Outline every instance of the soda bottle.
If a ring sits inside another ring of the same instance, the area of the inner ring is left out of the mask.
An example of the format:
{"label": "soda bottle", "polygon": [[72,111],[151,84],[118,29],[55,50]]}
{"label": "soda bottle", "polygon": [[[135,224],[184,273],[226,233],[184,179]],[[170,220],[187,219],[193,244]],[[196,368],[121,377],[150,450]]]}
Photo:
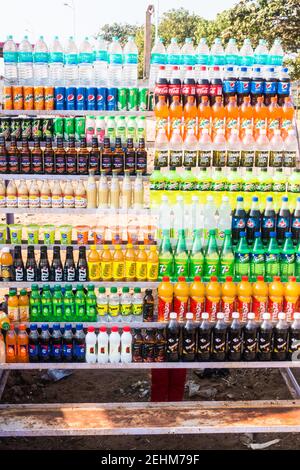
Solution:
{"label": "soda bottle", "polygon": [[81,324],[77,324],[75,333],[74,338],[74,347],[73,345],[74,351],[73,349],[74,360],[77,362],[85,362],[86,349],[85,340],[85,334],[83,330],[83,325]]}
{"label": "soda bottle", "polygon": [[101,278],[101,266],[100,257],[95,245],[94,247],[92,244],[88,257],[87,264],[88,262],[88,277],[90,281],[99,281]]}
{"label": "soda bottle", "polygon": [[295,275],[298,281],[300,277],[300,241],[299,243],[296,252],[295,269]]}
{"label": "soda bottle", "polygon": [[[89,326],[87,332],[85,339],[86,351],[85,358],[85,362],[94,364],[97,360],[97,337],[95,333],[95,329],[93,326]],[[101,346],[99,349],[99,337],[98,340],[98,362],[102,362],[100,361],[99,360],[99,351],[103,351],[102,350]],[[101,328],[107,328],[102,326]],[[107,354],[107,350],[106,348],[106,352]]]}
{"label": "soda bottle", "polygon": [[39,291],[38,285],[34,284],[32,284],[31,289],[31,293],[29,303],[30,301],[30,321],[35,322],[36,322],[40,321],[41,317],[41,297]]}
{"label": "soda bottle", "polygon": [[236,74],[233,67],[227,67],[224,75],[223,82],[223,89],[224,103],[225,107],[229,103],[231,98],[235,98],[236,101],[236,88],[237,83]]}
{"label": "soda bottle", "polygon": [[271,104],[271,100],[275,98],[276,98],[277,101],[277,79],[275,76],[275,72],[274,67],[268,67],[265,74],[264,93],[264,101],[267,107]]}
{"label": "soda bottle", "polygon": [[244,276],[249,276],[250,274],[250,249],[247,243],[246,238],[246,232],[240,232],[240,240],[237,247],[236,246],[235,255],[235,274],[236,278],[241,279],[243,275]]}
{"label": "soda bottle", "polygon": [[196,357],[196,330],[195,326],[193,322],[193,314],[189,312],[186,315],[186,323],[182,330],[182,354],[181,358],[183,362],[194,362]]}
{"label": "soda bottle", "polygon": [[79,253],[78,262],[76,268],[76,280],[80,282],[86,282],[88,279],[88,268],[86,256],[86,247],[84,246],[80,246],[79,249]]}
{"label": "soda bottle", "polygon": [[204,311],[205,307],[205,285],[201,281],[201,276],[195,276],[193,282],[191,282],[189,292],[190,305],[189,307],[190,311],[193,315],[194,321],[200,321],[201,315]]}
{"label": "soda bottle", "polygon": [[133,339],[132,346],[132,362],[139,363],[143,362],[143,355],[144,343],[142,334],[140,329],[135,328],[133,329],[132,330]]}
{"label": "soda bottle", "polygon": [[27,282],[32,282],[37,281],[37,266],[35,258],[34,247],[35,246],[28,246],[27,251],[27,259],[25,267],[25,277]]}
{"label": "soda bottle", "polygon": [[217,316],[217,322],[212,329],[212,340],[211,359],[214,361],[225,361],[226,357],[226,348],[227,330],[227,326],[224,320],[224,314],[218,311]]}
{"label": "soda bottle", "polygon": [[292,240],[292,232],[285,232],[285,242],[282,250],[280,256],[280,275],[283,281],[287,281],[289,276],[295,276],[295,264],[296,260],[295,249]]}
{"label": "soda bottle", "polygon": [[202,312],[202,320],[199,327],[198,332],[198,337],[197,356],[198,360],[203,362],[207,362],[210,360],[211,352],[211,324],[209,321],[209,314],[206,312]]}
{"label": "soda bottle", "polygon": [[270,156],[269,165],[270,167],[281,168],[283,164],[284,150],[284,142],[281,136],[281,132],[280,129],[275,129],[272,136],[271,135],[270,144]]}
{"label": "soda bottle", "polygon": [[269,297],[268,310],[271,316],[271,319],[273,322],[278,320],[278,314],[283,311],[284,288],[280,277],[278,276],[274,276],[272,282],[270,282],[269,287]]}
{"label": "soda bottle", "polygon": [[188,308],[189,291],[189,287],[184,276],[179,276],[178,278],[178,282],[175,284],[174,289],[174,311],[177,315],[178,321],[182,321],[185,319]]}
{"label": "soda bottle", "polygon": [[22,258],[21,246],[16,246],[14,247],[13,260],[13,275],[14,279],[16,282],[20,282],[25,281],[25,271],[24,264]]}
{"label": "soda bottle", "polygon": [[165,331],[164,327],[162,327],[157,329],[157,332],[155,336],[155,340],[154,361],[156,362],[166,362],[167,359],[166,354],[166,342]]}
{"label": "soda bottle", "polygon": [[266,200],[266,206],[264,211],[262,215],[261,225],[262,241],[265,245],[269,243],[270,237],[270,232],[274,232],[276,220],[276,214],[274,208],[273,202],[273,198],[269,195]]}
{"label": "soda bottle", "polygon": [[120,245],[115,245],[115,248],[113,256],[112,269],[112,276],[115,281],[123,281],[125,277],[125,270],[124,255]]}
{"label": "soda bottle", "polygon": [[[162,132],[163,131],[167,137],[168,133],[168,125],[169,109],[166,101],[166,97],[163,95],[158,96],[158,101],[154,108],[154,113],[156,118],[156,122],[157,138],[163,135]],[[157,139],[158,144],[160,139]]]}
{"label": "soda bottle", "polygon": [[143,301],[143,321],[148,322],[153,322],[154,320],[154,300],[153,296],[152,289],[146,289],[145,294]]}
{"label": "soda bottle", "polygon": [[45,174],[54,174],[55,168],[55,158],[54,151],[52,147],[52,138],[50,137],[46,137],[46,142],[44,151],[43,156],[43,165]]}
{"label": "soda bottle", "polygon": [[228,336],[227,340],[228,344],[228,361],[240,361],[242,353],[242,328],[241,324],[239,320],[239,312],[232,312],[232,321],[230,326],[228,329]]}
{"label": "soda bottle", "polygon": [[37,270],[37,277],[39,281],[44,282],[49,282],[50,280],[50,265],[48,260],[47,247],[48,246],[42,246],[40,250],[40,259],[39,264]]}
{"label": "soda bottle", "polygon": [[72,286],[68,284],[66,285],[65,286],[65,291],[63,300],[64,304],[64,321],[66,322],[70,322],[74,321],[75,317],[75,298],[72,290]]}
{"label": "soda bottle", "polygon": [[287,359],[288,351],[288,338],[289,328],[287,323],[285,319],[285,312],[279,312],[278,317],[278,322],[274,329],[274,339],[273,348],[272,359],[276,361],[282,361]]}
{"label": "soda bottle", "polygon": [[203,272],[204,257],[203,254],[202,249],[201,234],[199,229],[195,229],[194,234],[192,248],[189,261],[190,261],[189,266],[189,278],[190,280],[194,279],[195,276],[202,276]]}
{"label": "soda bottle", "polygon": [[171,310],[172,312],[173,302],[173,287],[168,276],[164,276],[161,282],[158,287],[158,321],[161,322],[168,321]]}
{"label": "soda bottle", "polygon": [[268,128],[268,138],[270,139],[274,136],[275,132],[275,130],[280,130],[282,117],[282,108],[278,106],[277,101],[277,96],[273,96],[275,97],[271,97],[271,102],[269,108],[269,113],[267,122]]}
{"label": "soda bottle", "polygon": [[170,132],[170,138],[171,136],[170,142],[172,141],[173,133],[176,131],[177,136],[180,136],[182,123],[183,112],[182,105],[180,101],[180,96],[178,95],[172,95],[171,99],[171,103],[169,107]]}
{"label": "soda bottle", "polygon": [[248,320],[246,324],[243,329],[243,359],[247,361],[255,361],[257,354],[257,335],[258,327],[255,321],[255,314],[251,312],[248,315]]}
{"label": "soda bottle", "polygon": [[224,320],[227,322],[232,320],[232,315],[235,310],[236,304],[237,293],[237,289],[235,284],[233,281],[232,276],[227,276],[221,286],[221,309],[224,314]]}
{"label": "soda bottle", "polygon": [[261,238],[261,233],[259,232],[255,232],[255,240],[254,245],[251,251],[250,258],[250,268],[251,278],[256,280],[256,276],[264,276],[265,274],[265,249],[262,243]]}
{"label": "soda bottle", "polygon": [[298,310],[299,304],[299,296],[300,294],[299,285],[297,282],[296,277],[290,276],[287,282],[284,286],[284,298],[283,309],[286,315],[287,322],[291,322],[293,320],[295,312],[299,311]]}
{"label": "soda bottle", "polygon": [[26,331],[26,327],[24,324],[20,324],[22,325],[19,325],[18,332],[16,340],[17,352],[17,361],[15,362],[22,363],[28,363],[29,361],[29,342],[28,335]]}
{"label": "soda bottle", "polygon": [[178,232],[178,239],[174,255],[174,278],[177,280],[181,276],[188,277],[189,269],[189,259],[188,252],[186,246],[185,235],[185,231],[181,228]]}
{"label": "soda bottle", "polygon": [[63,361],[66,362],[72,362],[73,360],[73,340],[72,325],[70,324],[66,324],[64,333],[62,337],[62,345],[63,345],[62,349],[62,353]]}
{"label": "soda bottle", "polygon": [[285,100],[289,98],[290,92],[291,80],[289,75],[288,68],[284,67],[280,69],[280,71],[278,83],[278,87],[277,91],[278,101],[279,106],[283,106],[285,101]]}
{"label": "soda bottle", "polygon": [[250,98],[250,86],[251,82],[250,75],[250,68],[242,66],[241,68],[240,66],[240,72],[239,77],[237,83],[237,90],[238,106],[242,106],[241,105],[245,96]]}
{"label": "soda bottle", "polygon": [[205,252],[204,258],[203,275],[204,281],[209,281],[210,277],[215,275],[218,279],[220,267],[220,259],[217,245],[216,236],[216,230],[212,229],[214,230],[209,230],[209,234],[208,243]]}
{"label": "soda bottle", "polygon": [[50,275],[51,281],[56,282],[62,282],[63,280],[63,266],[61,260],[60,251],[60,247],[58,246],[53,248],[53,258],[50,270]]}
{"label": "soda bottle", "polygon": [[[281,131],[281,135],[283,139],[287,138],[290,130],[293,130],[294,116],[295,115],[294,106],[292,102],[291,101],[291,97],[289,96],[284,98],[284,103],[282,107],[282,112]],[[280,105],[279,101],[278,99],[278,102]]]}
{"label": "soda bottle", "polygon": [[229,96],[229,101],[225,109],[226,125],[226,135],[227,139],[229,138],[232,133],[233,129],[234,130],[238,131],[239,121],[239,110],[237,106],[237,103],[236,96]]}
{"label": "soda bottle", "polygon": [[258,275],[256,281],[252,286],[253,291],[253,296],[252,309],[255,315],[255,321],[261,321],[264,313],[268,311],[268,297],[269,293],[268,284],[264,281],[264,276]]}
{"label": "soda bottle", "polygon": [[94,285],[90,283],[87,287],[86,302],[86,313],[87,321],[92,322],[96,322],[97,320],[97,300],[96,295],[94,289]]}
{"label": "soda bottle", "polygon": [[127,287],[123,287],[120,302],[120,311],[121,317],[123,321],[129,321],[131,320],[132,310],[132,302],[131,295],[129,292],[129,288]]}
{"label": "soda bottle", "polygon": [[183,143],[179,128],[175,128],[173,131],[170,141],[170,154],[169,163],[170,167],[181,168],[183,163]]}
{"label": "soda bottle", "polygon": [[53,311],[53,307],[52,296],[49,285],[45,284],[43,287],[43,289],[41,297],[41,315],[42,321],[51,321],[52,319]]}
{"label": "soda bottle", "polygon": [[53,319],[58,322],[63,321],[64,306],[62,290],[60,285],[55,285],[54,287],[53,300],[52,298],[53,304]]}
{"label": "soda bottle", "polygon": [[288,348],[289,355],[289,359],[294,360],[298,360],[299,356],[300,344],[300,312],[295,312],[294,316],[294,320],[291,326],[290,325],[289,344],[289,350]]}
{"label": "soda bottle", "polygon": [[141,292],[141,289],[135,286],[132,299],[132,312],[134,321],[142,321],[143,311],[143,300]]}
{"label": "soda bottle", "polygon": [[82,284],[78,284],[76,287],[75,302],[75,316],[74,320],[79,321],[84,321],[86,318],[86,296]]}
{"label": "soda bottle", "polygon": [[244,322],[247,320],[248,313],[252,312],[251,311],[252,301],[252,286],[248,279],[248,276],[242,276],[242,277],[241,281],[237,284],[237,310],[239,313],[241,317],[241,321]]}
{"label": "soda bottle", "polygon": [[268,246],[265,253],[265,266],[266,280],[270,282],[275,274],[277,277],[280,273],[280,258],[281,250],[278,245],[276,238],[276,232],[270,232],[269,234],[270,238]]}
{"label": "soda bottle", "polygon": [[[50,360],[51,351],[50,336],[49,330],[47,324],[42,324],[41,330],[41,334],[39,338],[39,357],[41,362],[49,362]],[[53,330],[56,326],[57,325],[53,325]],[[59,330],[59,324],[58,326],[57,324],[58,328]],[[53,340],[52,343],[53,345]]]}
{"label": "soda bottle", "polygon": [[156,361],[155,360],[155,350],[156,346],[155,329],[146,329],[145,336],[144,335],[143,358],[143,362],[147,362],[147,363]]}
{"label": "soda bottle", "polygon": [[257,103],[259,99],[263,100],[264,86],[264,80],[262,77],[262,71],[261,67],[255,67],[253,71],[252,78],[250,86],[251,96],[251,105],[254,107]]}
{"label": "soda bottle", "polygon": [[296,207],[293,213],[292,218],[291,225],[291,229],[293,242],[296,246],[299,243],[300,239],[300,197],[298,197],[297,200]]}
{"label": "soda bottle", "polygon": [[209,281],[206,285],[205,287],[206,303],[206,311],[208,312],[210,321],[215,321],[217,313],[220,309],[221,295],[221,286],[218,282],[218,278],[216,276],[212,276]]}
{"label": "soda bottle", "polygon": [[225,130],[225,120],[226,114],[225,109],[222,104],[222,96],[216,96],[215,98],[215,102],[212,107],[212,137],[214,138],[216,135],[218,130],[226,131]]}
{"label": "soda bottle", "polygon": [[252,199],[252,204],[249,212],[247,221],[246,226],[246,236],[248,244],[252,245],[254,242],[254,236],[256,232],[260,232],[261,224],[261,213],[259,209],[258,197],[254,196]]}
{"label": "soda bottle", "polygon": [[166,329],[167,349],[167,362],[178,362],[180,359],[180,327],[177,321],[177,314],[174,312],[170,312],[170,321]]}
{"label": "soda bottle", "polygon": [[262,316],[262,322],[259,327],[258,334],[258,359],[261,361],[267,361],[271,360],[273,347],[273,328],[272,324],[270,320],[270,313],[264,312]]}
{"label": "soda bottle", "polygon": [[28,338],[28,342],[29,342],[28,346],[29,362],[34,363],[35,363],[39,362],[39,336],[36,324],[31,324],[30,326],[30,330]]}
{"label": "soda bottle", "polygon": [[237,198],[237,203],[236,207],[233,212],[232,217],[232,241],[233,245],[237,245],[240,239],[240,233],[245,231],[247,217],[246,212],[244,208],[244,201],[243,197],[239,196]]}

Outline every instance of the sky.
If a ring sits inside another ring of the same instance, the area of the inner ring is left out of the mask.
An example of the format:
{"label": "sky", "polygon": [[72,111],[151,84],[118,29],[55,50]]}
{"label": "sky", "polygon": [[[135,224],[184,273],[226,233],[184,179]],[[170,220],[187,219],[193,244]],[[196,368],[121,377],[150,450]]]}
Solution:
{"label": "sky", "polygon": [[4,41],[8,34],[13,34],[15,40],[19,42],[26,33],[33,43],[42,33],[47,41],[51,41],[54,35],[58,35],[62,40],[73,34],[73,13],[75,10],[75,28],[77,40],[96,33],[104,23],[122,22],[137,24],[144,24],[147,5],[159,3],[159,16],[170,9],[183,7],[208,19],[212,19],[220,12],[234,5],[238,0],[0,0],[1,10],[1,26],[0,41]]}

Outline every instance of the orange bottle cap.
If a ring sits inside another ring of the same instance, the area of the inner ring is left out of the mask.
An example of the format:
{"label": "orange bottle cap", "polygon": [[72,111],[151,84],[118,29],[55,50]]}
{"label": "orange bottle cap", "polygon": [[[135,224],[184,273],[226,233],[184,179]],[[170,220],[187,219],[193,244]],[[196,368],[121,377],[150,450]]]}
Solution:
{"label": "orange bottle cap", "polygon": [[274,276],[273,279],[273,281],[281,281],[281,280],[280,276]]}
{"label": "orange bottle cap", "polygon": [[292,282],[296,282],[296,277],[292,276],[290,278],[289,276],[289,281]]}

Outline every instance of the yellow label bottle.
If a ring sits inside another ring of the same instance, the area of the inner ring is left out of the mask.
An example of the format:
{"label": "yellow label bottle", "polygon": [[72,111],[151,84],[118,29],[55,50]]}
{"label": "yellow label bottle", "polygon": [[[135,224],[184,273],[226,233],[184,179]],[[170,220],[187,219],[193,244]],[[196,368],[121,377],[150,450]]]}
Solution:
{"label": "yellow label bottle", "polygon": [[156,246],[151,245],[153,246],[150,246],[150,251],[148,255],[147,264],[147,281],[157,281],[158,278],[159,262],[158,254]]}
{"label": "yellow label bottle", "polygon": [[102,280],[105,281],[111,281],[112,279],[112,257],[111,252],[108,245],[104,245],[102,254],[101,259],[101,266]]}
{"label": "yellow label bottle", "polygon": [[131,282],[135,281],[136,277],[136,257],[134,249],[132,244],[127,244],[127,249],[125,253],[125,277],[126,281],[130,281]]}
{"label": "yellow label bottle", "polygon": [[124,256],[120,245],[115,245],[115,251],[113,255],[113,271],[112,276],[113,274],[113,280],[118,281],[124,281],[125,273],[125,269]]}
{"label": "yellow label bottle", "polygon": [[136,260],[136,277],[138,281],[142,281],[142,282],[147,280],[147,254],[145,250],[145,247],[143,245],[139,247],[139,249]]}
{"label": "yellow label bottle", "polygon": [[99,254],[96,249],[96,246],[91,246],[91,249],[88,255],[88,270],[89,280],[92,281],[99,281],[101,278],[101,265],[100,258]]}

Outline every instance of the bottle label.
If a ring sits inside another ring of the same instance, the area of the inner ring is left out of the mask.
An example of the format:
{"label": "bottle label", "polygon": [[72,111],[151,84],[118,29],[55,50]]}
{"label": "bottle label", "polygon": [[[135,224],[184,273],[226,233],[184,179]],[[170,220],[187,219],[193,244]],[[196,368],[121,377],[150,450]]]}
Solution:
{"label": "bottle label", "polygon": [[62,300],[58,300],[58,302],[55,298],[53,301],[53,310],[54,316],[57,320],[61,320],[63,315],[63,302]]}
{"label": "bottle label", "polygon": [[288,218],[283,216],[279,216],[278,214],[277,224],[277,228],[283,229],[287,229],[289,226],[289,222],[290,222]]}
{"label": "bottle label", "polygon": [[63,355],[65,359],[70,360],[72,359],[73,355],[73,345],[72,343],[70,344],[64,344],[63,347]]}
{"label": "bottle label", "polygon": [[97,303],[97,314],[101,317],[105,317],[103,316],[107,315],[108,311],[108,304],[106,303],[100,304],[102,303]]}
{"label": "bottle label", "polygon": [[210,120],[208,118],[204,117],[201,117],[201,115],[198,119],[198,126],[200,130],[207,129],[209,130],[210,128]]}
{"label": "bottle label", "polygon": [[8,52],[3,52],[4,62],[5,63],[17,63],[18,59],[18,53],[16,52],[10,51],[6,51]]}
{"label": "bottle label", "polygon": [[[0,195],[0,206],[1,208],[6,207],[6,197],[4,195]],[[26,208],[28,205],[28,197],[27,200],[27,204]]]}
{"label": "bottle label", "polygon": [[263,314],[267,312],[268,310],[268,308],[267,299],[263,299],[254,296],[253,298],[252,309],[253,313],[255,313],[255,320],[257,321],[261,321],[263,318]]}
{"label": "bottle label", "polygon": [[28,352],[29,354],[29,358],[31,362],[35,362],[38,358],[39,354],[39,350],[38,345],[34,344],[29,344]]}
{"label": "bottle label", "polygon": [[286,184],[285,182],[281,183],[279,182],[277,182],[273,184],[273,191],[276,192],[285,192],[286,190]]}
{"label": "bottle label", "polygon": [[63,279],[63,270],[61,268],[57,267],[56,269],[55,267],[54,274],[54,281],[57,282],[61,282]]}
{"label": "bottle label", "polygon": [[241,316],[241,320],[242,322],[246,322],[247,320],[248,314],[251,310],[251,300],[247,301],[238,298],[237,303],[237,310]]}
{"label": "bottle label", "polygon": [[224,94],[232,94],[236,93],[236,90],[237,86],[236,80],[226,80],[226,78],[223,82],[223,90]]}
{"label": "bottle label", "polygon": [[235,256],[236,274],[237,274],[241,276],[245,275],[249,275],[250,261],[250,254],[248,253],[243,253],[235,252]]}
{"label": "bottle label", "polygon": [[214,118],[212,123],[212,127],[215,131],[216,133],[218,129],[224,129],[225,127],[225,120],[223,119],[218,118]]}
{"label": "bottle label", "polygon": [[165,54],[157,53],[152,53],[151,56],[151,61],[150,59],[151,64],[154,64],[161,65],[165,64],[166,60],[166,58]]}
{"label": "bottle label", "polygon": [[181,260],[175,258],[174,263],[174,274],[176,277],[185,276],[183,277],[188,277],[188,261],[187,259]]}
{"label": "bottle label", "polygon": [[122,65],[122,54],[118,54],[114,53],[115,54],[109,54],[109,63],[115,65]]}
{"label": "bottle label", "polygon": [[208,296],[206,299],[206,310],[209,315],[209,321],[213,321],[212,322],[216,321],[217,317],[217,314],[220,310],[220,300],[217,301],[209,298]]}
{"label": "bottle label", "polygon": [[102,278],[105,282],[105,280],[110,280],[112,277],[112,262],[102,261],[101,265],[102,273]]}
{"label": "bottle label", "polygon": [[115,280],[119,280],[124,278],[124,270],[125,272],[124,262],[116,261],[114,261],[113,264],[113,279]]}
{"label": "bottle label", "polygon": [[255,152],[255,166],[258,167],[267,167],[268,165],[269,155],[269,151],[265,150],[259,150]]}
{"label": "bottle label", "polygon": [[19,165],[19,161],[18,156],[10,155],[8,157],[8,166],[10,173],[18,173]]}
{"label": "bottle label", "polygon": [[245,95],[250,94],[250,80],[246,79],[247,80],[238,80],[237,83],[237,93],[240,95]]}
{"label": "bottle label", "polygon": [[141,316],[143,311],[143,304],[141,303],[133,303],[132,308],[132,314],[136,316]]}
{"label": "bottle label", "polygon": [[33,58],[35,63],[48,63],[48,53],[46,52],[36,52],[35,54],[34,52]]}
{"label": "bottle label", "polygon": [[74,353],[74,354],[78,361],[79,360],[84,360],[85,358],[85,354],[86,348],[84,343],[81,343],[79,344],[75,342]]}
{"label": "bottle label", "polygon": [[284,95],[289,96],[290,94],[290,82],[287,82],[279,81],[277,91],[278,95]]}
{"label": "bottle label", "polygon": [[245,229],[246,225],[246,220],[242,218],[232,216],[232,229],[240,229],[242,232]]}
{"label": "bottle label", "polygon": [[20,195],[22,194],[18,195],[18,207],[21,208],[27,208],[29,204],[29,199],[28,195]]}
{"label": "bottle label", "polygon": [[93,53],[86,53],[88,52],[82,53],[83,52],[79,53],[79,64],[92,64],[93,62]]}
{"label": "bottle label", "polygon": [[41,208],[51,208],[52,204],[52,200],[50,195],[41,195],[40,200],[40,204]]}
{"label": "bottle label", "polygon": [[74,196],[70,195],[64,195],[63,200],[63,204],[64,208],[74,208],[75,202]]}
{"label": "bottle label", "polygon": [[97,50],[95,56],[95,60],[97,61],[108,62],[108,52],[105,50]]}
{"label": "bottle label", "polygon": [[253,167],[254,163],[255,156],[255,152],[254,150],[252,151],[242,150],[241,155],[241,166],[246,167]]}
{"label": "bottle label", "polygon": [[150,281],[156,281],[158,278],[158,263],[147,262],[147,280]]}
{"label": "bottle label", "polygon": [[33,61],[33,56],[32,52],[19,52],[18,55],[18,61],[23,63],[24,62],[28,63]]}
{"label": "bottle label", "polygon": [[110,316],[113,317],[117,317],[119,314],[120,308],[119,304],[115,305],[113,305],[110,303],[109,302],[108,311]]}
{"label": "bottle label", "polygon": [[263,80],[260,81],[253,79],[251,82],[250,88],[251,94],[257,95],[261,95],[263,94],[264,84]]}
{"label": "bottle label", "polygon": [[[287,151],[287,149],[284,153],[284,157],[283,164],[284,167],[295,167],[296,165],[296,151]],[[289,187],[289,191],[294,192],[299,192],[300,190],[300,184],[293,184],[289,183]],[[296,187],[296,191],[290,188],[293,188]]]}
{"label": "bottle label", "polygon": [[131,315],[132,311],[132,304],[128,303],[130,304],[123,304],[121,303],[120,307],[121,315],[123,316],[127,316]]}
{"label": "bottle label", "polygon": [[172,310],[173,306],[173,302],[160,297],[159,296],[158,303],[158,317],[159,321],[169,321],[169,317],[170,313]]}
{"label": "bottle label", "polygon": [[130,279],[134,280],[136,276],[136,265],[135,261],[125,261],[125,275],[126,279]]}
{"label": "bottle label", "polygon": [[197,150],[184,150],[183,161],[183,166],[186,167],[196,167],[197,163],[197,158],[198,154]]}
{"label": "bottle label", "polygon": [[199,334],[198,341],[198,354],[206,354],[210,355],[211,344],[210,337],[210,333],[209,331],[207,335],[201,335],[201,331]]}
{"label": "bottle label", "polygon": [[196,297],[190,297],[190,307],[189,309],[192,314],[193,312],[193,317],[196,322],[201,320],[201,316],[202,314],[205,310],[205,299],[200,299]]}
{"label": "bottle label", "polygon": [[218,273],[219,261],[218,259],[214,259],[210,260],[211,259],[207,259],[205,260],[204,271],[204,276],[207,277],[216,276]]}
{"label": "bottle label", "polygon": [[175,180],[176,181],[167,180],[165,184],[165,187],[161,189],[165,189],[167,191],[178,191],[180,188],[180,182]]}
{"label": "bottle label", "polygon": [[264,93],[268,95],[273,94],[275,95],[277,92],[277,82],[275,81],[270,81],[266,80],[264,84]]}
{"label": "bottle label", "polygon": [[168,259],[164,259],[166,260],[160,258],[159,261],[159,277],[161,278],[165,276],[172,277],[173,275],[173,260],[172,258]]}
{"label": "bottle label", "polygon": [[62,63],[63,65],[64,60],[64,56],[62,52],[51,52],[49,55],[49,62],[52,63]]}
{"label": "bottle label", "polygon": [[8,317],[11,322],[18,322],[19,320],[19,309],[18,307],[14,307],[8,306],[7,310],[8,312]]}
{"label": "bottle label", "polygon": [[198,167],[203,167],[207,168],[211,166],[212,155],[212,151],[210,150],[200,150],[199,153]]}
{"label": "bottle label", "polygon": [[101,277],[101,266],[100,262],[88,262],[88,267],[89,277],[90,281],[96,281],[100,279]]}
{"label": "bottle label", "polygon": [[182,321],[186,318],[186,314],[188,309],[188,299],[177,297],[175,295],[174,300],[174,312],[176,312],[178,321]]}
{"label": "bottle label", "polygon": [[[210,96],[222,96],[222,84],[210,84],[209,92]],[[224,120],[222,120],[223,124],[222,128],[224,125]]]}
{"label": "bottle label", "polygon": [[51,350],[51,356],[52,356],[54,360],[58,361],[61,360],[62,354],[62,345],[60,344],[53,344]]}
{"label": "bottle label", "polygon": [[226,150],[213,150],[213,166],[216,167],[224,167],[226,164]]}
{"label": "bottle label", "polygon": [[168,150],[156,150],[155,153],[155,166],[157,166],[161,168],[163,167],[167,167],[168,165],[169,154]]}
{"label": "bottle label", "polygon": [[138,55],[134,53],[129,53],[131,54],[123,54],[124,64],[137,64],[138,62]]}
{"label": "bottle label", "polygon": [[227,166],[230,167],[239,167],[240,163],[241,152],[240,151],[228,150],[227,153]]}
{"label": "bottle label", "polygon": [[226,122],[226,125],[227,129],[231,131],[233,129],[238,129],[238,119],[236,118],[229,117]]}
{"label": "bottle label", "polygon": [[234,274],[234,258],[226,260],[221,258],[220,261],[220,276],[225,279],[228,276],[233,276]]}
{"label": "bottle label", "polygon": [[146,153],[137,152],[136,163],[136,168],[137,170],[141,170],[144,172],[148,171],[147,170],[147,153],[145,152]]}
{"label": "bottle label", "polygon": [[69,282],[73,282],[75,281],[76,273],[75,267],[68,267],[66,270],[66,281]]}
{"label": "bottle label", "polygon": [[26,281],[28,282],[32,282],[36,280],[35,277],[36,277],[35,274],[35,269],[33,267],[29,267],[27,268],[26,269]]}
{"label": "bottle label", "polygon": [[261,353],[266,354],[270,354],[272,351],[272,347],[270,339],[270,334],[266,331],[260,331],[259,337],[258,340],[258,351]]}
{"label": "bottle label", "polygon": [[182,165],[183,158],[183,154],[181,150],[170,150],[170,166],[179,167],[183,166]]}
{"label": "bottle label", "polygon": [[23,270],[22,266],[18,266],[14,268],[15,276],[15,278],[16,282],[20,282],[24,281],[24,268]]}
{"label": "bottle label", "polygon": [[79,196],[75,196],[75,208],[86,208],[87,206],[87,197],[84,195],[77,195]]}
{"label": "bottle label", "polygon": [[17,206],[18,201],[17,196],[18,195],[7,195],[6,198],[6,203],[7,207],[11,207],[16,208]]}
{"label": "bottle label", "polygon": [[269,130],[276,130],[280,129],[280,119],[275,118],[271,118],[268,120],[268,124]]}
{"label": "bottle label", "polygon": [[279,301],[274,300],[270,297],[269,296],[268,309],[269,314],[270,313],[272,322],[278,321],[278,314],[283,311],[283,301]]}
{"label": "bottle label", "polygon": [[290,276],[294,276],[295,272],[295,262],[296,260],[295,253],[289,254],[285,253],[281,253],[280,258],[280,265],[281,275],[286,277]]}
{"label": "bottle label", "polygon": [[136,264],[136,276],[138,280],[142,280],[147,278],[147,262],[142,261],[142,262],[137,261]]}
{"label": "bottle label", "polygon": [[254,126],[255,132],[256,130],[259,135],[261,129],[266,129],[266,121],[267,120],[258,118],[257,119],[256,118],[254,122]]}
{"label": "bottle label", "polygon": [[231,301],[223,299],[222,298],[221,305],[221,310],[224,314],[224,318],[225,322],[228,322],[232,320],[232,314],[234,310],[235,312],[235,299],[231,300]]}
{"label": "bottle label", "polygon": [[37,195],[30,195],[29,193],[29,207],[32,208],[39,208],[40,206],[40,197]]}
{"label": "bottle label", "polygon": [[40,271],[40,274],[41,282],[49,282],[50,278],[50,272],[47,266],[46,267],[42,267]]}

